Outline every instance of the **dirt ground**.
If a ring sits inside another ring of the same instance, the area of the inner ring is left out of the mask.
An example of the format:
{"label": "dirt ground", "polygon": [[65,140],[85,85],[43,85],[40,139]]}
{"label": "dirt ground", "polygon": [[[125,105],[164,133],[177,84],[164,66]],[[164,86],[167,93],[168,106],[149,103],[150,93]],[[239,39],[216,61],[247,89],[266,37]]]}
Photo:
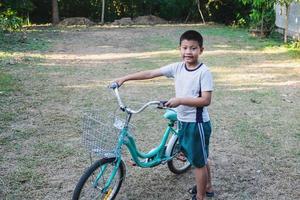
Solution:
{"label": "dirt ground", "polygon": [[[213,199],[300,199],[299,149],[300,59],[291,56],[283,49],[266,49],[252,45],[260,42],[245,39],[243,34],[240,38],[219,34],[209,34],[218,26],[153,26],[151,27],[109,28],[92,27],[83,29],[77,28],[41,33],[41,37],[48,38],[53,44],[49,51],[35,51],[16,54],[20,65],[15,66],[8,63],[8,70],[18,81],[22,87],[22,91],[6,98],[9,103],[7,110],[17,114],[10,125],[1,135],[1,146],[0,195],[5,199],[70,199],[74,188],[83,171],[89,164],[88,156],[80,144],[81,115],[84,111],[101,107],[109,112],[115,102],[105,86],[115,78],[131,72],[159,67],[179,60],[177,50],[178,38],[184,30],[191,29],[203,30],[205,41],[205,51],[202,59],[210,66],[214,76],[215,84],[214,99],[210,109],[213,126],[210,151],[213,175],[213,184],[216,195]],[[187,189],[195,183],[192,170],[181,176],[172,174],[165,164],[148,170],[127,165],[127,178],[117,199],[179,200],[190,199]],[[174,95],[172,81],[165,78],[159,78],[155,80],[127,83],[121,91],[125,99],[133,104],[159,99],[167,99]],[[141,150],[150,150],[159,140],[164,122],[158,113],[155,118],[143,119],[146,123],[140,123],[135,132]]]}

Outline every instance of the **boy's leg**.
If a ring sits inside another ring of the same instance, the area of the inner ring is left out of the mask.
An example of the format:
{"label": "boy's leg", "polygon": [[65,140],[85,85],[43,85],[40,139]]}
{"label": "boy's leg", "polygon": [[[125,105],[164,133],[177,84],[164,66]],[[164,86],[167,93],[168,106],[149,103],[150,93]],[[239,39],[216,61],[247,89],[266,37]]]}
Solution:
{"label": "boy's leg", "polygon": [[206,191],[207,180],[208,178],[207,171],[207,167],[206,166],[199,168],[195,168],[195,174],[197,189],[197,200],[203,200],[205,199]]}
{"label": "boy's leg", "polygon": [[[207,146],[205,146],[207,154],[209,154],[209,143],[212,130],[210,121],[206,122],[203,123],[203,128],[205,136],[205,145]],[[208,178],[206,188],[206,192],[211,193],[213,192],[212,184],[212,180],[210,164],[210,160],[208,158],[207,163],[207,172]]]}
{"label": "boy's leg", "polygon": [[206,166],[207,170],[207,181],[206,188],[206,192],[210,192],[209,193],[213,192],[212,184],[212,180],[210,166],[210,162],[208,159],[208,162]]}

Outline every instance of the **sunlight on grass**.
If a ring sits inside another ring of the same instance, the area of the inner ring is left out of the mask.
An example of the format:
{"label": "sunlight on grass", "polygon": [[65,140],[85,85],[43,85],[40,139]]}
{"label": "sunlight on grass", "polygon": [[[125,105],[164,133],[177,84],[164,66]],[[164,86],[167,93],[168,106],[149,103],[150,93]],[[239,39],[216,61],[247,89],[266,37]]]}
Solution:
{"label": "sunlight on grass", "polygon": [[237,50],[230,50],[226,49],[222,50],[208,50],[204,51],[203,55],[220,55],[224,54],[226,55],[233,56],[235,54],[246,55],[244,54],[251,55],[258,55],[263,53],[266,54],[275,54],[284,53],[288,52],[288,50],[284,48],[281,48],[276,50],[274,49],[267,49],[263,51],[257,50],[247,50],[243,49]]}
{"label": "sunlight on grass", "polygon": [[46,57],[48,59],[58,60],[71,59],[90,60],[112,60],[116,59],[135,58],[150,58],[150,57],[164,54],[171,55],[178,54],[178,51],[176,50],[167,50],[165,51],[146,52],[136,53],[116,53],[96,54],[47,54]]}
{"label": "sunlight on grass", "polygon": [[38,59],[43,58],[43,54],[39,53],[23,52],[16,52],[10,53],[2,51],[0,51],[0,61],[3,61],[11,59],[15,60],[26,59],[24,58],[28,59],[29,57],[33,59]]}
{"label": "sunlight on grass", "polygon": [[[173,82],[166,78],[162,77],[158,78],[147,80],[134,81],[126,82],[125,84],[128,86],[137,86],[146,87],[150,85],[161,86],[169,86],[173,85]],[[110,80],[96,81],[92,83],[77,85],[69,85],[65,87],[67,88],[89,88],[104,87],[104,88],[109,86],[109,84],[113,82],[113,79]]]}
{"label": "sunlight on grass", "polygon": [[[138,58],[145,59],[157,56],[167,56],[165,55],[178,56],[180,51],[176,49],[170,49],[172,50],[154,51],[135,53],[112,53],[94,54],[90,54],[76,53],[78,54],[63,53],[55,54],[53,53],[43,54],[26,52],[28,53],[22,53],[16,52],[12,54],[7,54],[4,52],[0,52],[0,57],[3,56],[11,58],[16,57],[26,57],[24,56],[35,58],[40,58],[44,56],[49,60],[88,60],[90,61],[95,60],[99,61],[104,60],[113,60],[129,58]],[[242,49],[238,50],[230,50],[226,49],[220,50],[208,50],[204,51],[203,55],[215,56],[222,55],[226,55],[230,56],[237,55],[253,55],[253,56],[262,54],[276,54],[285,53],[289,51],[285,48],[278,48],[280,49],[272,48],[268,48],[263,51],[255,50],[246,50]]]}

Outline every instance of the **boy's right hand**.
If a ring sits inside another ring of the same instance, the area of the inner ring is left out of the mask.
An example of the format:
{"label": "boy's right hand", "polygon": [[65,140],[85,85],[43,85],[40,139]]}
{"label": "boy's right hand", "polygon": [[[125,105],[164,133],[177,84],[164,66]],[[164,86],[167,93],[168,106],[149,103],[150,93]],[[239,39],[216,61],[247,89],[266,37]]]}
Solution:
{"label": "boy's right hand", "polygon": [[122,87],[121,86],[124,82],[125,81],[121,78],[117,79],[112,82],[114,82],[118,84],[118,87]]}

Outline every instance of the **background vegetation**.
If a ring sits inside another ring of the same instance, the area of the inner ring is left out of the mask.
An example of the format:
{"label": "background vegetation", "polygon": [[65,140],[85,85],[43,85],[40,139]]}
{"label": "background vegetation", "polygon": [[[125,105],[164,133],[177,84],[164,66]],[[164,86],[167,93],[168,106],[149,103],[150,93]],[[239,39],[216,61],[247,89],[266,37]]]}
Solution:
{"label": "background vegetation", "polygon": [[[200,21],[200,15],[197,8],[197,4],[198,0],[186,0],[188,1],[175,0],[106,0],[105,5],[105,19],[109,22],[113,21],[122,17],[134,17],[151,14],[173,21],[185,21],[188,16],[188,21]],[[251,7],[251,6],[239,3],[239,0],[203,0],[199,1],[201,9],[206,20],[229,24],[242,18],[244,18],[247,22]],[[20,17],[32,23],[47,23],[51,22],[52,10],[52,6],[51,1],[47,0],[3,0],[0,4],[0,12],[6,11],[7,9],[11,9],[17,12]],[[91,19],[94,21],[100,21],[102,6],[102,0],[58,0],[58,9],[61,19],[69,17],[86,17]]]}
{"label": "background vegetation", "polygon": [[[275,16],[274,5],[279,4],[285,8],[285,30],[288,30],[288,16],[291,3],[296,2],[300,2],[300,0],[270,0],[266,1],[262,0],[188,0],[186,1],[176,0],[87,0],[83,1],[79,0],[2,0],[0,3],[0,30],[5,31],[11,31],[18,30],[24,24],[30,25],[32,23],[47,23],[52,22],[55,26],[61,19],[72,17],[86,17],[96,22],[110,22],[123,17],[129,17],[133,18],[138,16],[149,15],[155,15],[163,18],[169,21],[176,22],[199,22],[212,21],[228,25],[232,25],[238,27],[249,27],[253,31],[260,32],[259,36],[268,36],[275,26]],[[284,31],[284,43],[288,41],[287,31]]]}

